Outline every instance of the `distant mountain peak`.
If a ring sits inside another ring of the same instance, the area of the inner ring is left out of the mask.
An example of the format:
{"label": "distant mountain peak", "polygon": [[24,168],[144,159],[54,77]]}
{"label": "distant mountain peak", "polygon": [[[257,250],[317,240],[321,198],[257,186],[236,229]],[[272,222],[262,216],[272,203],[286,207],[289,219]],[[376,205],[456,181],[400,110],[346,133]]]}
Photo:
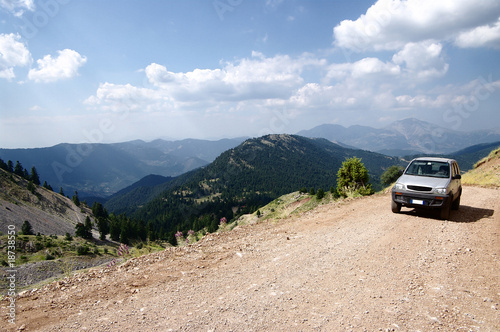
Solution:
{"label": "distant mountain peak", "polygon": [[350,126],[348,129],[338,125],[321,125],[309,130],[300,131],[298,135],[309,137],[322,137],[331,141],[340,142],[345,145],[367,150],[401,156],[419,153],[451,153],[476,144],[496,142],[500,140],[500,131],[495,129],[489,130],[480,130],[472,132],[465,132],[448,129],[438,125],[414,118],[408,118],[396,121],[380,129],[362,126]]}

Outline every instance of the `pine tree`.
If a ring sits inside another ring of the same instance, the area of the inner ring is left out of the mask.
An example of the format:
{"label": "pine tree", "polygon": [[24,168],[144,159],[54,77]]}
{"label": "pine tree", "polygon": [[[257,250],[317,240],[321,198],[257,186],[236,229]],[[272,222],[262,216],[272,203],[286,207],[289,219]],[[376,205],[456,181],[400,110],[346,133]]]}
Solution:
{"label": "pine tree", "polygon": [[8,170],[8,166],[1,158],[0,160],[0,168],[6,170]]}
{"label": "pine tree", "polygon": [[109,223],[107,219],[108,218],[103,218],[101,217],[97,219],[97,225],[100,236],[100,240],[105,240],[107,234],[109,233],[110,229]]}
{"label": "pine tree", "polygon": [[24,177],[24,169],[22,165],[18,160],[14,168],[14,174],[15,174],[21,177]]}
{"label": "pine tree", "polygon": [[30,180],[28,183],[27,188],[32,194],[35,194],[36,192],[36,188],[34,184],[33,185],[33,181]]}
{"label": "pine tree", "polygon": [[75,195],[73,195],[72,199],[75,205],[79,207],[80,205],[80,201],[78,196],[78,192],[76,191],[75,190]]}
{"label": "pine tree", "polygon": [[85,222],[85,224],[81,223],[77,223],[75,227],[75,235],[84,239],[92,239],[92,226],[90,218],[87,215]]}
{"label": "pine tree", "polygon": [[88,215],[85,220],[85,227],[88,233],[87,236],[88,234],[88,239],[91,239],[92,237],[92,224],[90,219]]}
{"label": "pine tree", "polygon": [[33,166],[31,170],[30,180],[36,185],[40,185],[40,181],[39,176],[37,172],[35,167]]}
{"label": "pine tree", "polygon": [[34,235],[32,227],[28,220],[25,220],[21,228],[23,235]]}

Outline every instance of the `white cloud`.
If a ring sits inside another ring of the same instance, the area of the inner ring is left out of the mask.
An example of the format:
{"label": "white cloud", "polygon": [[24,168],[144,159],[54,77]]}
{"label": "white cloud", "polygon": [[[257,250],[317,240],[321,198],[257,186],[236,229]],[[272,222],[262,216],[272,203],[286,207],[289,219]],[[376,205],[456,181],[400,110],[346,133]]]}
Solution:
{"label": "white cloud", "polygon": [[500,48],[500,17],[498,21],[491,25],[484,25],[468,31],[462,33],[457,37],[455,42],[457,46],[464,48],[487,47]]}
{"label": "white cloud", "polygon": [[4,8],[16,16],[19,17],[23,15],[25,10],[34,11],[35,7],[34,0],[0,0],[0,7]]}
{"label": "white cloud", "polygon": [[293,59],[288,56],[276,56],[269,59],[259,52],[253,52],[251,58],[243,59],[235,63],[227,62],[222,69],[196,69],[190,72],[182,73],[169,72],[165,66],[154,63],[148,66],[145,70],[149,82],[171,96],[175,100],[184,102],[205,100],[224,101],[255,99],[281,98],[289,94],[291,89],[299,87],[303,82],[301,75],[302,70],[307,66],[322,66],[322,61],[305,56],[298,59]]}
{"label": "white cloud", "polygon": [[84,103],[92,107],[99,107],[106,111],[121,112],[126,113],[130,111],[142,110],[143,111],[151,111],[158,110],[165,106],[168,101],[168,97],[163,95],[156,90],[144,88],[136,87],[129,84],[122,85],[118,84],[114,84],[106,82],[100,85],[95,95],[86,99]]}
{"label": "white cloud", "polygon": [[412,79],[425,79],[435,77],[441,77],[447,73],[449,66],[446,62],[442,54],[442,44],[431,41],[424,41],[417,43],[409,43],[405,45],[403,49],[393,56],[393,63],[400,65],[406,64],[406,72],[409,73]]}
{"label": "white cloud", "polygon": [[87,60],[85,56],[81,56],[78,52],[70,49],[66,49],[58,51],[58,55],[55,59],[51,55],[47,55],[37,61],[38,69],[31,69],[28,74],[28,78],[37,82],[53,82],[58,80],[71,78],[78,75],[78,69],[85,64]]}
{"label": "white cloud", "polygon": [[377,58],[368,57],[352,63],[331,64],[328,68],[327,72],[325,76],[326,82],[333,80],[340,81],[351,79],[351,82],[357,81],[362,86],[363,82],[372,81],[382,82],[389,78],[393,79],[399,76],[401,70],[400,66],[392,62],[384,62]]}
{"label": "white cloud", "polygon": [[476,2],[468,0],[443,0],[439,1],[431,0],[379,0],[355,21],[345,20],[334,28],[335,44],[339,47],[356,52],[371,50],[396,50],[411,42],[417,42],[432,39],[437,41],[446,40],[453,40],[459,35],[496,21],[500,15],[500,2],[496,0],[485,0]]}
{"label": "white cloud", "polygon": [[12,79],[15,77],[14,68],[18,66],[21,67],[29,65],[31,62],[31,55],[29,51],[24,44],[20,41],[21,39],[20,34],[0,34],[0,78]]}
{"label": "white cloud", "polygon": [[274,57],[268,57],[258,52],[253,52],[251,57],[232,62],[223,62],[221,68],[209,69],[197,69],[187,72],[172,72],[162,65],[154,63],[147,66],[144,70],[146,77],[151,85],[147,87],[138,87],[130,85],[117,85],[110,83],[101,84],[95,95],[88,97],[85,103],[89,106],[106,111],[111,110],[116,111],[131,110],[168,113],[197,112],[212,116],[231,113],[254,112],[259,109],[269,109],[289,99],[304,83],[302,76],[303,70],[315,70],[326,67],[325,61],[306,54],[296,58],[278,55]]}

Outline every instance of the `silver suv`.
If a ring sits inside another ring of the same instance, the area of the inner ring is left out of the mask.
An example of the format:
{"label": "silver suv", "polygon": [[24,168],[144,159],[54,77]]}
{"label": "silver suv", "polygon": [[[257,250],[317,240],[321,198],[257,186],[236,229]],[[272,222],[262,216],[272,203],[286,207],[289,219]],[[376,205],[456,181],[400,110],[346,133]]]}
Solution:
{"label": "silver suv", "polygon": [[459,208],[462,191],[460,170],[456,161],[452,159],[428,157],[421,157],[411,161],[392,189],[392,197],[391,208],[394,213],[399,213],[402,206],[422,208],[433,208],[440,209],[440,217],[443,219],[448,219],[450,214],[450,209],[458,210]]}

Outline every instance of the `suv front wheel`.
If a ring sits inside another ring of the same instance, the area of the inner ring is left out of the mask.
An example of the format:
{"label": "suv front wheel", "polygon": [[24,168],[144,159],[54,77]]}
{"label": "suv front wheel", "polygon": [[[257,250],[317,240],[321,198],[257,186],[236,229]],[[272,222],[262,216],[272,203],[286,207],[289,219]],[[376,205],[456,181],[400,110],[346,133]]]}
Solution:
{"label": "suv front wheel", "polygon": [[[440,214],[440,218],[444,220],[448,220],[450,215],[451,205],[452,207],[452,201],[448,202],[444,205],[441,208]],[[453,198],[451,197],[450,197],[451,199]]]}
{"label": "suv front wheel", "polygon": [[399,203],[397,203],[393,201],[391,201],[391,209],[393,213],[399,213],[401,210],[401,206],[403,206]]}

